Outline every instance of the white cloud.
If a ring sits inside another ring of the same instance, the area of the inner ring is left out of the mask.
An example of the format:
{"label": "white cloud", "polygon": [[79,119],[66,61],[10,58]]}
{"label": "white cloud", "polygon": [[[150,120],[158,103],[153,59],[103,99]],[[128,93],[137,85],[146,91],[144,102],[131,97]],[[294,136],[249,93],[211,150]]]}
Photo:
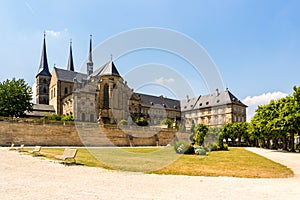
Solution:
{"label": "white cloud", "polygon": [[153,82],[161,84],[173,83],[175,80],[172,78],[168,78],[160,77],[159,79],[155,79],[155,81]]}
{"label": "white cloud", "polygon": [[270,102],[270,100],[274,100],[282,98],[287,96],[288,94],[278,91],[276,92],[270,92],[262,94],[258,96],[252,96],[254,97],[248,96],[242,101],[242,102],[248,106],[247,113],[247,121],[250,121],[253,116],[255,113],[256,108],[260,105],[264,105]]}
{"label": "white cloud", "polygon": [[34,103],[35,105],[36,101],[36,84],[35,82],[32,86],[32,103]]}
{"label": "white cloud", "polygon": [[59,36],[63,33],[68,31],[69,30],[65,29],[61,31],[47,30],[46,29],[46,34],[53,37],[58,37]]}

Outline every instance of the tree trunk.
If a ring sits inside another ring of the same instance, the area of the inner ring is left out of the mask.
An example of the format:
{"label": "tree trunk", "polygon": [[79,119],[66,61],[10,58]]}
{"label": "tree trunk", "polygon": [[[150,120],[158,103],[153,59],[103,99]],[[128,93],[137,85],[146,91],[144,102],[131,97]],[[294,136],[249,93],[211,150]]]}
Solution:
{"label": "tree trunk", "polygon": [[258,147],[259,147],[259,144],[258,139],[255,139],[255,146]]}
{"label": "tree trunk", "polygon": [[294,143],[294,133],[291,133],[290,140],[290,150],[291,152],[295,152]]}
{"label": "tree trunk", "polygon": [[278,149],[279,147],[278,143],[278,139],[276,138],[274,138],[274,149]]}
{"label": "tree trunk", "polygon": [[286,150],[287,152],[288,148],[286,136],[283,136],[282,140],[283,150]]}

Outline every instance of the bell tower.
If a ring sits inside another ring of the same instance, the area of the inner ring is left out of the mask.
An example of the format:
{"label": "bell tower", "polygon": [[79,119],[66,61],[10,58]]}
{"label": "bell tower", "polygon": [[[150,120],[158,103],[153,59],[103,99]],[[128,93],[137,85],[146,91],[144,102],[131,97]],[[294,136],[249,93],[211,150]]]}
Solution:
{"label": "bell tower", "polygon": [[42,52],[39,69],[38,72],[36,76],[36,104],[49,104],[49,87],[51,78],[51,74],[49,71],[47,58],[46,47],[46,43],[45,39],[46,35],[44,31],[44,38],[43,43]]}

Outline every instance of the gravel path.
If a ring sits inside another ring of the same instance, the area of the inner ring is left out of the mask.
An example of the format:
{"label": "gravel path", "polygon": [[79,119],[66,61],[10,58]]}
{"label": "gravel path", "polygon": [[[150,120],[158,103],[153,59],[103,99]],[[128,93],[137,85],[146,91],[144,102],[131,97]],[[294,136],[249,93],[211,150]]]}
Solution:
{"label": "gravel path", "polygon": [[20,154],[16,152],[7,150],[7,148],[0,148],[0,199],[252,199],[299,199],[300,195],[300,185],[299,168],[300,154],[294,154],[284,153],[253,148],[247,149],[283,163],[295,171],[296,176],[294,178],[280,179],[250,179],[226,177],[203,177],[187,176],[159,175],[110,171],[104,169],[79,166],[65,166],[51,161]]}

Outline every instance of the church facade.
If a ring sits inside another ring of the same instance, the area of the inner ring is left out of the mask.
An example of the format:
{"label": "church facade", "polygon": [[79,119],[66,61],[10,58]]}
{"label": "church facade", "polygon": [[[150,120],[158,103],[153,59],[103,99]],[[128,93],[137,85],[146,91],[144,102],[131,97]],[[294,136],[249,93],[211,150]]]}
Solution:
{"label": "church facade", "polygon": [[216,91],[216,94],[206,95],[184,100],[179,100],[167,98],[163,96],[155,96],[147,94],[135,93],[133,89],[128,86],[126,81],[124,81],[113,61],[109,61],[98,69],[93,71],[92,46],[92,36],[90,39],[88,60],[86,64],[87,68],[86,73],[75,72],[72,51],[72,43],[70,43],[70,49],[68,63],[66,69],[62,69],[54,67],[51,74],[49,71],[46,49],[45,34],[44,36],[42,54],[39,69],[36,78],[36,104],[52,105],[57,115],[72,115],[76,121],[98,122],[102,124],[116,124],[123,120],[130,122],[138,120],[142,120],[150,125],[158,125],[162,119],[168,118],[176,124],[180,123],[189,128],[192,123],[203,123],[212,126],[221,126],[228,122],[246,121],[246,106],[229,91]]}

